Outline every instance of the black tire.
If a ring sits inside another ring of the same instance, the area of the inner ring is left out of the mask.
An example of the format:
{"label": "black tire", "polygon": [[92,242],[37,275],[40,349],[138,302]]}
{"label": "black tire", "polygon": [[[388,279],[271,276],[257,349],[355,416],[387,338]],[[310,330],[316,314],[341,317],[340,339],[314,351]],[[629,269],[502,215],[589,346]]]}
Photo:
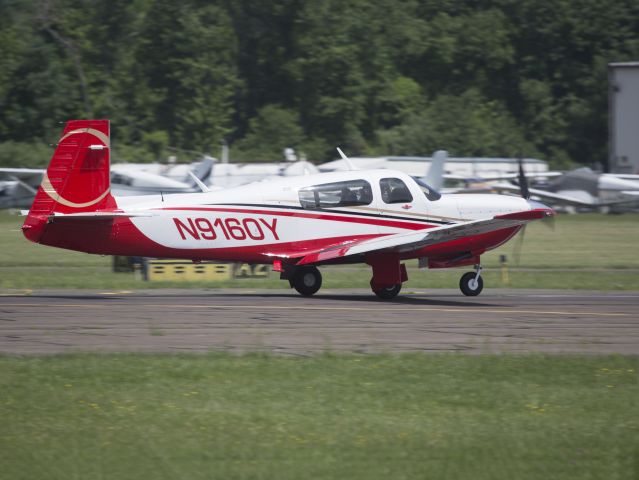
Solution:
{"label": "black tire", "polygon": [[374,290],[374,293],[381,299],[385,300],[389,300],[395,298],[399,293],[403,284],[399,283],[391,287],[388,287],[377,290]]}
{"label": "black tire", "polygon": [[322,277],[320,271],[315,267],[300,267],[296,269],[290,282],[297,292],[304,296],[310,296],[316,293],[321,288],[322,282]]}
{"label": "black tire", "polygon": [[481,276],[478,279],[476,286],[474,280],[476,276],[476,272],[467,272],[461,277],[459,285],[461,290],[464,295],[469,296],[476,296],[480,294],[483,289],[483,280]]}

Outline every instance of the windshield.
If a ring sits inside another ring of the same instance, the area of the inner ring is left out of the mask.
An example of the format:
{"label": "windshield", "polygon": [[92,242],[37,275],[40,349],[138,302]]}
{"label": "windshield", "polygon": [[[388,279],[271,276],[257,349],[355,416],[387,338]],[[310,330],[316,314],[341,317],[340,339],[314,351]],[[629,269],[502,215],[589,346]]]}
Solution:
{"label": "windshield", "polygon": [[370,184],[364,180],[359,179],[347,181],[330,183],[301,188],[298,193],[301,206],[307,209],[342,207],[364,205],[369,205],[373,199],[372,190]]}
{"label": "windshield", "polygon": [[418,178],[413,178],[419,186],[423,193],[424,193],[428,200],[432,201],[436,201],[441,198],[441,194],[422,180]]}

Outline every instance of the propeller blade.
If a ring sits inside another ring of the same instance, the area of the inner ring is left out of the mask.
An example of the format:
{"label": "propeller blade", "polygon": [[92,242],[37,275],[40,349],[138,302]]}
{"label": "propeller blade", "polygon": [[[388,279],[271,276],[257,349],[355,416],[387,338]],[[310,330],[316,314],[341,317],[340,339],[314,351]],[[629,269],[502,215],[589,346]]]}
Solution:
{"label": "propeller blade", "polygon": [[529,187],[527,178],[525,175],[523,167],[523,160],[520,158],[518,159],[519,169],[518,179],[521,195],[524,199],[528,200],[530,197]]}
{"label": "propeller blade", "polygon": [[519,233],[515,242],[513,253],[513,257],[515,264],[515,266],[519,266],[521,258],[521,254],[525,237],[526,225],[524,225]]}
{"label": "propeller blade", "polygon": [[541,222],[543,224],[549,228],[553,231],[555,231],[556,227],[556,215],[551,215],[553,216],[549,216],[542,219]]}

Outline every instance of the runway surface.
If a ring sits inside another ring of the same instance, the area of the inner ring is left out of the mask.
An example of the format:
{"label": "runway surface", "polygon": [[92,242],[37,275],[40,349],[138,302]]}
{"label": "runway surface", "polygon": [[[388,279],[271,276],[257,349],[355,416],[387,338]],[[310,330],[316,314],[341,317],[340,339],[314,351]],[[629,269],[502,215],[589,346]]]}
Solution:
{"label": "runway surface", "polygon": [[153,290],[134,292],[74,291],[1,292],[0,297],[0,354],[48,354],[84,351],[97,352],[196,352],[219,351],[241,352],[264,351],[281,354],[308,355],[326,351],[371,353],[386,352],[461,352],[476,353],[521,352],[605,354],[639,354],[639,292],[604,292],[517,290],[486,290],[480,297],[466,298],[456,290],[411,291],[391,302],[378,300],[367,290],[325,290],[313,298],[304,298],[287,290],[228,290]]}

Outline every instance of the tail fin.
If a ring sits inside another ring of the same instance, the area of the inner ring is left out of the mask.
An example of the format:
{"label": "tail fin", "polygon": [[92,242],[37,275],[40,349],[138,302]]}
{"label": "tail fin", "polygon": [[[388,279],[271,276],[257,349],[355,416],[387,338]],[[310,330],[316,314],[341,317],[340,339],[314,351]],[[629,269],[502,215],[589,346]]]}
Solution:
{"label": "tail fin", "polygon": [[[214,164],[216,160],[214,158],[207,155],[204,155],[201,161],[196,164],[193,169],[189,172],[196,176],[199,180],[203,182],[207,182],[210,177],[212,173]],[[188,177],[187,181],[191,179]]]}
{"label": "tail fin", "polygon": [[448,152],[443,150],[439,150],[434,152],[428,172],[423,178],[425,182],[436,190],[440,190],[442,188],[444,180],[443,176],[444,174],[444,165],[448,156]]}
{"label": "tail fin", "polygon": [[67,122],[62,135],[51,160],[22,229],[26,237],[31,241],[38,242],[44,233],[49,216],[53,213],[79,213],[114,208],[116,204],[110,193],[110,133],[108,120],[73,120]]}

